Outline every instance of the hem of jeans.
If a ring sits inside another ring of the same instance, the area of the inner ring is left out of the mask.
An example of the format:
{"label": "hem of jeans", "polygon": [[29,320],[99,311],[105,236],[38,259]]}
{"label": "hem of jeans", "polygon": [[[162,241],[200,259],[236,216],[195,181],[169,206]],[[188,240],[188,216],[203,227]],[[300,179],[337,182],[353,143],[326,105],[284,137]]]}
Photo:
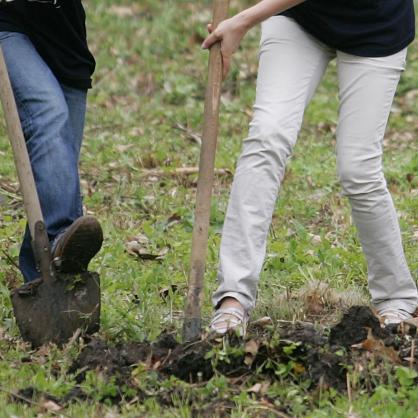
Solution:
{"label": "hem of jeans", "polygon": [[222,295],[218,296],[214,296],[212,300],[215,309],[218,309],[220,304],[222,300],[228,297],[230,297],[236,299],[243,307],[245,312],[248,313],[254,308],[254,303],[249,302],[249,299],[241,293],[232,291],[227,292],[222,293]]}

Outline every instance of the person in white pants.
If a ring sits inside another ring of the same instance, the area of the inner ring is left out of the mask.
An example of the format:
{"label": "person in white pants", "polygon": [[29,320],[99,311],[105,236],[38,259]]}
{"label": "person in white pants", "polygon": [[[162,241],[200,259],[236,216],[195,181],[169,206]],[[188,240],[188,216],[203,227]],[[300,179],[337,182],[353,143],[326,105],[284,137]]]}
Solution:
{"label": "person in white pants", "polygon": [[225,76],[228,71],[232,54],[249,28],[262,21],[259,69],[254,113],[235,174],[222,236],[218,277],[219,286],[213,297],[215,312],[210,327],[220,334],[232,328],[245,328],[249,313],[255,306],[259,277],[265,256],[267,236],[277,196],[284,174],[287,161],[297,140],[305,109],[312,97],[330,61],[337,59],[340,105],[336,147],[338,172],[343,193],[348,197],[368,266],[369,286],[373,305],[387,324],[398,323],[411,317],[418,305],[417,287],[408,268],[402,245],[400,230],[393,202],[387,187],[382,168],[383,139],[397,85],[405,66],[407,46],[414,37],[414,13],[412,0],[369,0],[362,10],[343,0],[264,0],[256,5],[223,22],[213,31],[209,24],[210,34],[203,44],[204,49],[216,42],[221,42]]}

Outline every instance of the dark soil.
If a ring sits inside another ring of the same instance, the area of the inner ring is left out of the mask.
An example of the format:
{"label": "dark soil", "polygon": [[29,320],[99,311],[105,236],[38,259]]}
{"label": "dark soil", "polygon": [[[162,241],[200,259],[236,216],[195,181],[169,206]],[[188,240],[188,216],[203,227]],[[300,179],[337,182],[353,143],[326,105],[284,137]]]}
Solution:
{"label": "dark soil", "polygon": [[76,381],[79,383],[83,381],[87,370],[100,370],[110,376],[130,376],[132,370],[132,366],[141,363],[145,363],[149,365],[155,365],[167,359],[172,351],[179,346],[173,335],[165,333],[154,343],[125,343],[112,346],[101,340],[97,339],[93,339],[83,350],[79,356],[70,368],[69,372],[77,374]]}
{"label": "dark soil", "polygon": [[370,329],[374,337],[384,339],[390,335],[389,331],[381,327],[380,323],[378,319],[371,310],[363,306],[355,306],[350,309],[348,313],[344,315],[340,323],[331,329],[329,341],[330,345],[340,345],[347,347],[361,342],[367,339],[369,329]]}
{"label": "dark soil", "polygon": [[[244,341],[233,334],[223,338],[208,338],[193,343],[179,344],[172,334],[164,333],[154,343],[123,343],[111,345],[99,339],[92,340],[82,351],[69,370],[75,377],[77,383],[82,383],[88,370],[99,371],[120,386],[130,387],[139,400],[153,395],[162,405],[171,406],[174,389],[176,395],[181,396],[182,387],[165,391],[158,391],[152,395],[142,392],[131,373],[139,364],[156,374],[161,381],[174,376],[186,382],[196,385],[203,385],[216,374],[222,374],[237,382],[237,391],[241,390],[243,381],[260,382],[273,381],[278,378],[273,364],[292,364],[294,368],[284,378],[292,382],[311,381],[310,390],[329,387],[342,391],[346,390],[346,369],[360,363],[366,373],[372,357],[374,364],[401,364],[408,366],[410,362],[412,342],[415,338],[414,367],[418,369],[418,340],[416,327],[401,330],[397,328],[387,329],[382,328],[378,319],[368,307],[356,306],[346,312],[339,323],[330,329],[309,323],[280,321],[275,329],[252,328]],[[199,416],[209,416],[216,409],[220,416],[230,410],[231,403],[224,399],[209,399],[203,409],[199,411]],[[61,402],[67,402],[88,397],[80,388],[76,387]],[[120,394],[102,401],[117,403],[128,396]],[[193,396],[189,395],[190,402],[193,406]],[[369,383],[368,389],[373,390]]]}

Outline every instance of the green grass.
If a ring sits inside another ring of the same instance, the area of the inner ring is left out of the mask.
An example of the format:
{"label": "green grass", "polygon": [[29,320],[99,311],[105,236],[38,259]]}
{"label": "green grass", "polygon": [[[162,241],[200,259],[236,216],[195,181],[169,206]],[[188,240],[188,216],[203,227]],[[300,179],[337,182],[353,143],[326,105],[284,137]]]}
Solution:
{"label": "green grass", "polygon": [[[105,246],[91,266],[101,274],[103,291],[102,336],[112,341],[153,339],[165,328],[181,330],[181,317],[187,286],[196,177],[146,177],[142,170],[150,168],[169,170],[198,164],[199,146],[175,126],[180,124],[193,132],[201,133],[207,54],[199,46],[211,15],[210,1],[190,2],[171,0],[161,4],[150,0],[132,1],[88,0],[86,4],[90,42],[98,63],[94,88],[90,93],[81,168],[86,210],[100,218],[106,234]],[[274,217],[272,232],[260,287],[258,315],[268,314],[274,317],[277,303],[285,291],[296,290],[313,279],[328,283],[335,289],[355,289],[367,294],[366,266],[350,216],[348,201],[341,197],[335,172],[334,139],[337,111],[336,69],[333,63],[306,114],[304,126],[291,161]],[[2,120],[0,131],[0,417],[33,417],[44,412],[40,398],[35,406],[12,402],[9,393],[30,386],[58,397],[65,395],[76,383],[65,374],[69,365],[81,348],[78,344],[63,351],[56,348],[33,352],[20,342],[9,299],[8,284],[20,281],[15,265],[25,221],[10,150]],[[414,276],[418,277],[418,170],[417,143],[418,123],[416,94],[418,81],[418,45],[410,48],[408,68],[402,79],[386,138],[385,170],[399,213],[407,259]],[[253,30],[245,40],[224,88],[216,166],[233,171],[251,114],[257,67],[258,30]],[[360,391],[354,394],[353,410],[363,417],[416,417],[417,392],[406,385],[396,392],[389,384],[371,397]],[[186,399],[179,395],[174,408],[164,409],[152,400],[143,403],[122,403],[121,409],[91,401],[68,405],[64,413],[76,417],[146,416],[189,417],[191,412]],[[205,290],[204,318],[207,322],[211,313],[210,296],[216,285],[217,255],[231,178],[217,177],[214,193]],[[329,392],[323,399],[308,399],[302,387],[278,387],[272,389],[275,395],[292,405],[294,416],[346,416],[349,406],[346,395]],[[126,253],[125,243],[140,234],[145,235],[149,252],[168,251],[161,261],[141,261]],[[270,416],[247,392],[230,395],[235,405],[234,417]],[[94,400],[114,387],[93,372],[84,385]],[[212,389],[228,394],[228,381],[219,376],[199,391],[202,400]],[[177,284],[177,291],[162,299],[159,291]],[[233,1],[233,11],[250,3]],[[165,385],[181,385],[173,380]],[[129,16],[119,16],[125,10]]]}

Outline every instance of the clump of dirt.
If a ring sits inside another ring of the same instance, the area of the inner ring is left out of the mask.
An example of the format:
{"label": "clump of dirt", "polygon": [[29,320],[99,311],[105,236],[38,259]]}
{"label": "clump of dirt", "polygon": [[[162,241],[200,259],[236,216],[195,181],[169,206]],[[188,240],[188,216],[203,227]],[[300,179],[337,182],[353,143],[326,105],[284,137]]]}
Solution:
{"label": "clump of dirt", "polygon": [[346,376],[347,368],[351,363],[351,359],[347,356],[315,348],[308,352],[306,359],[307,375],[317,385],[331,387],[341,391],[346,389]]}
{"label": "clump of dirt", "polygon": [[353,306],[344,315],[341,321],[331,329],[329,340],[330,345],[340,345],[346,347],[351,346],[367,339],[368,334],[370,329],[374,337],[384,339],[390,335],[389,331],[381,327],[381,325],[378,319],[368,307],[364,306]]}
{"label": "clump of dirt", "polygon": [[178,345],[170,354],[167,359],[167,361],[160,369],[161,373],[168,376],[172,375],[185,381],[194,381],[199,380],[208,381],[214,374],[214,370],[210,360],[206,357],[213,347],[209,341],[200,341],[183,345]]}
{"label": "clump of dirt", "polygon": [[144,363],[150,366],[160,364],[167,359],[172,350],[179,346],[174,336],[168,333],[163,333],[154,343],[136,343],[130,342],[126,343],[122,343],[112,346],[102,340],[94,339],[85,347],[69,369],[70,374],[76,374],[76,381],[80,384],[85,378],[86,370],[99,370],[110,376],[116,376],[122,378],[126,376],[130,377],[132,370],[132,366],[140,363]]}

